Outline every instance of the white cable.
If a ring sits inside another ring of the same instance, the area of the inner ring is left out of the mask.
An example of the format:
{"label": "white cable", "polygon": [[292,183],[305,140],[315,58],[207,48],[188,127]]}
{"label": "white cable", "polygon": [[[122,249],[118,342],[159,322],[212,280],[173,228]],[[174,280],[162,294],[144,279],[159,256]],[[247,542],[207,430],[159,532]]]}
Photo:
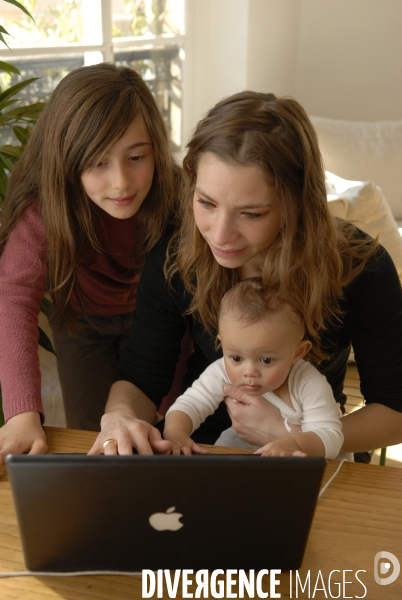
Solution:
{"label": "white cable", "polygon": [[318,495],[318,497],[319,499],[324,492],[329,486],[338,474],[342,467],[345,462],[347,462],[347,459],[342,459],[336,471],[320,491]]}
{"label": "white cable", "polygon": [[110,571],[104,570],[106,571],[84,571],[68,572],[26,571],[8,572],[0,573],[0,578],[13,577],[32,576],[43,577],[41,576],[62,577],[89,576],[98,575],[130,576],[140,576],[143,574],[140,572]]}

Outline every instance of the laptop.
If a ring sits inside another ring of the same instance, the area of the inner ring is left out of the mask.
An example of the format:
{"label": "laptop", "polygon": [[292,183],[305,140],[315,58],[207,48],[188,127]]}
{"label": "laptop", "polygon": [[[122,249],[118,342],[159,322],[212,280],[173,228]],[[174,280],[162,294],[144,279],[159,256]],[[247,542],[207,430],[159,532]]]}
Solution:
{"label": "laptop", "polygon": [[324,458],[264,458],[252,455],[132,456],[53,455],[8,455],[6,461],[18,522],[26,566],[31,571],[133,571],[165,569],[271,569],[294,570],[300,567],[312,520],[325,464]]}

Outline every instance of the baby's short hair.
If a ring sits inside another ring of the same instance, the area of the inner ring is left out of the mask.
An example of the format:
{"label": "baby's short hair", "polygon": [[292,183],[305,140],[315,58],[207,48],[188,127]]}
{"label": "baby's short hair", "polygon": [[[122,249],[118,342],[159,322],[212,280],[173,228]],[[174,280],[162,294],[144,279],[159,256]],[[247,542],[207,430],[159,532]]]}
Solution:
{"label": "baby's short hair", "polygon": [[285,318],[289,325],[300,331],[301,340],[305,334],[305,327],[302,314],[296,308],[289,299],[285,299],[280,293],[276,287],[263,284],[261,278],[249,278],[238,283],[228,290],[222,299],[218,317],[220,322],[221,317],[230,314],[235,319],[246,324],[250,324],[261,320],[278,317]]}

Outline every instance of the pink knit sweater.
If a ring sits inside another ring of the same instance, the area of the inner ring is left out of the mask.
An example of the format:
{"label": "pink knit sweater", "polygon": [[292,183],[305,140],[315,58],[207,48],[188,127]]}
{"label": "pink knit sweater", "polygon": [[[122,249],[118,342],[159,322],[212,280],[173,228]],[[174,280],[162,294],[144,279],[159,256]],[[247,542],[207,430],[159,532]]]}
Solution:
{"label": "pink knit sweater", "polygon": [[[0,260],[0,378],[5,420],[17,414],[28,411],[37,411],[43,414],[41,395],[41,382],[38,353],[38,334],[37,327],[41,300],[45,293],[47,272],[46,262],[47,250],[47,239],[38,208],[35,204],[28,208],[8,240]],[[123,220],[113,218],[94,204],[94,224],[102,251],[95,254],[89,247],[84,251],[78,273],[78,280],[83,291],[84,313],[110,316],[130,312],[134,307],[134,300],[129,298],[132,287],[138,278],[130,263],[135,239],[135,217]],[[73,297],[72,306],[78,309],[78,304]]]}

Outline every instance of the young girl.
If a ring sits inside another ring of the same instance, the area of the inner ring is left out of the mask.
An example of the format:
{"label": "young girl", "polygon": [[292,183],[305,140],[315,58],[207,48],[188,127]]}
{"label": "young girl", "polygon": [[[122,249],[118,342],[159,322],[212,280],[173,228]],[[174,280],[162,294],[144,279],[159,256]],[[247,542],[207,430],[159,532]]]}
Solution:
{"label": "young girl", "polygon": [[172,442],[174,454],[202,453],[206,451],[191,440],[190,435],[210,415],[216,410],[224,398],[224,385],[230,383],[252,396],[262,396],[279,410],[290,435],[275,439],[260,448],[243,442],[232,427],[224,431],[218,439],[215,445],[253,449],[263,456],[324,456],[329,459],[337,457],[343,442],[343,438],[339,412],[330,386],[324,376],[308,362],[302,359],[311,349],[311,342],[306,339],[302,316],[289,300],[280,298],[275,290],[263,285],[259,278],[251,278],[240,282],[230,289],[222,299],[218,318],[219,336],[224,356],[210,365],[184,394],[177,399],[167,413],[163,437]]}
{"label": "young girl", "polygon": [[[91,452],[102,452],[102,444],[108,438],[116,441],[107,445],[107,453],[131,453],[133,445],[141,452],[151,452],[157,433],[149,424],[172,379],[182,337],[189,326],[194,347],[183,389],[189,386],[209,364],[221,356],[214,346],[220,301],[227,290],[239,281],[255,276],[261,277],[264,283],[278,287],[281,297],[294,297],[305,324],[307,337],[312,343],[312,361],[326,377],[338,402],[343,406],[346,399],[343,388],[350,348],[353,347],[366,406],[342,418],[344,441],[342,452],[361,452],[402,442],[402,291],[394,264],[385,250],[353,225],[333,218],[328,209],[322,163],[315,132],[304,110],[295,100],[262,93],[241,92],[219,102],[198,125],[190,142],[184,164],[186,188],[182,201],[180,232],[170,241],[166,239],[152,250],[142,273],[132,328],[119,367],[119,380],[113,385],[102,421],[102,429]],[[232,424],[242,440],[252,445],[262,446],[272,439],[289,434],[278,409],[261,397],[254,397],[233,386],[225,386],[227,412],[224,402],[192,436],[195,442],[214,443],[222,431]],[[166,247],[170,258],[165,266]]]}
{"label": "young girl", "polygon": [[0,376],[6,425],[0,430],[0,462],[8,452],[40,452],[46,449],[44,433],[41,426],[43,419],[37,346],[37,324],[41,298],[48,292],[53,302],[51,320],[68,427],[98,429],[110,386],[114,380],[119,351],[128,332],[135,303],[136,284],[146,256],[159,239],[169,220],[180,181],[180,172],[173,162],[167,132],[153,96],[140,75],[128,68],[105,64],[75,69],[59,83],[37,123],[19,162],[11,175],[1,218],[0,247]]}

